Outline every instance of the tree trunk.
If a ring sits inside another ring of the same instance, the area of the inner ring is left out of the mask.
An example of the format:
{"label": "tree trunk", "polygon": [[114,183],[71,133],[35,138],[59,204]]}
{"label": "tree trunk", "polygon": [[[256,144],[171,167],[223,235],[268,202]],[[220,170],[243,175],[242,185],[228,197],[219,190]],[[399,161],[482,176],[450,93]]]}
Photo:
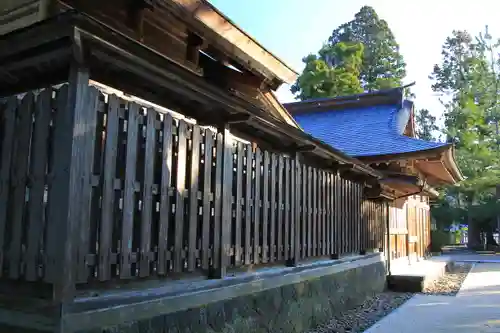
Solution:
{"label": "tree trunk", "polygon": [[493,235],[493,229],[491,228],[487,231],[486,240],[487,246],[498,246],[498,244],[494,238]]}
{"label": "tree trunk", "polygon": [[471,216],[468,216],[468,247],[471,248],[476,248],[481,245],[480,229],[477,222],[472,219]]}

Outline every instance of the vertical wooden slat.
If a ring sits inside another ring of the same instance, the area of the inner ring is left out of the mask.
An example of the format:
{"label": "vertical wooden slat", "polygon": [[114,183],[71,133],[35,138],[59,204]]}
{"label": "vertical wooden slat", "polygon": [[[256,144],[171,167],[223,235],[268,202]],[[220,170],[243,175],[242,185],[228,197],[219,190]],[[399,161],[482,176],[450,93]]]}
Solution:
{"label": "vertical wooden slat", "polygon": [[307,171],[307,229],[307,257],[313,256],[313,250],[312,245],[313,237],[312,239],[313,222],[312,199],[313,201],[312,190],[313,179],[312,174],[312,168],[308,166]]}
{"label": "vertical wooden slat", "polygon": [[254,227],[253,234],[253,242],[254,248],[253,263],[258,265],[260,254],[260,235],[261,197],[260,189],[261,181],[261,163],[262,159],[261,152],[258,147],[255,152],[255,167],[254,190],[254,203],[253,226]]}
{"label": "vertical wooden slat", "polygon": [[167,259],[167,254],[169,247],[169,233],[171,221],[172,204],[170,194],[170,189],[172,185],[172,157],[173,135],[173,120],[171,115],[167,113],[163,118],[162,127],[163,133],[161,170],[160,203],[160,213],[158,243],[158,262],[157,271],[159,275],[166,275],[168,270]]}
{"label": "vertical wooden slat", "polygon": [[317,250],[316,255],[321,257],[322,253],[322,241],[323,237],[322,226],[322,204],[323,200],[322,195],[323,197],[322,184],[322,170],[318,169],[317,170],[317,181],[316,179],[317,185],[316,199],[317,201],[317,223],[316,232],[317,236],[316,240],[317,246]]}
{"label": "vertical wooden slat", "polygon": [[358,217],[357,220],[357,233],[359,248],[360,251],[366,251],[367,249],[364,245],[362,232],[363,218],[362,213],[361,192],[361,188],[360,184],[356,184],[356,213]]}
{"label": "vertical wooden slat", "polygon": [[290,160],[291,159],[287,158],[284,160],[285,164],[284,185],[284,227],[284,259],[287,260],[290,258],[290,227],[291,223],[290,216],[290,181],[291,177],[290,166]]}
{"label": "vertical wooden slat", "polygon": [[[45,178],[47,162],[48,142],[50,124],[52,112],[51,103],[52,93],[52,89],[46,89],[40,93],[36,102],[35,113],[35,121],[33,137],[30,174],[31,178],[31,184],[28,207],[29,214],[26,257],[26,279],[29,281],[35,281],[38,277],[38,269],[40,257],[40,243],[43,232],[44,197],[45,187]],[[1,233],[2,238],[5,236]]]}
{"label": "vertical wooden slat", "polygon": [[34,95],[30,92],[24,96],[18,111],[18,118],[16,124],[14,147],[14,159],[12,169],[12,176],[11,183],[12,189],[11,216],[11,224],[12,228],[10,238],[10,246],[9,251],[10,255],[9,266],[9,278],[16,279],[20,276],[21,270],[21,260],[22,256],[21,249],[24,225],[25,205],[27,180],[28,172],[28,160],[29,156],[32,127],[32,116],[34,108]]}
{"label": "vertical wooden slat", "polygon": [[263,181],[262,210],[262,262],[267,264],[269,256],[269,240],[268,233],[269,225],[268,227],[269,213],[269,171],[270,159],[269,152],[265,151],[264,153],[262,183]]}
{"label": "vertical wooden slat", "polygon": [[[89,110],[87,126],[87,130],[85,134],[84,162],[82,166],[83,170],[83,174],[81,191],[82,197],[82,210],[80,214],[80,224],[78,254],[78,280],[84,282],[88,280],[90,273],[89,268],[87,264],[86,257],[90,250],[92,236],[96,231],[92,226],[92,220],[94,217],[92,213],[93,191],[91,182],[95,161],[96,144],[101,145],[100,138],[97,132],[97,126],[98,120],[97,115],[100,103],[100,99],[101,95],[95,87],[89,87],[88,103],[86,106]],[[43,194],[40,194],[42,199],[43,201]],[[52,93],[52,90],[46,93]]]}
{"label": "vertical wooden slat", "polygon": [[60,283],[65,285],[64,281],[60,280],[59,263],[60,258],[57,243],[61,236],[59,233],[62,226],[67,223],[67,217],[61,207],[61,203],[56,203],[56,200],[64,199],[67,195],[69,177],[65,170],[68,166],[67,156],[61,155],[62,148],[67,153],[70,147],[64,146],[69,135],[65,131],[67,126],[72,122],[67,109],[69,105],[68,101],[69,91],[68,85],[64,85],[57,90],[56,113],[54,121],[54,131],[52,139],[53,146],[51,153],[50,160],[52,167],[52,178],[49,184],[48,193],[48,206],[46,240],[46,262],[44,276],[44,281],[50,283]]}
{"label": "vertical wooden slat", "polygon": [[335,240],[333,257],[338,257],[340,253],[340,229],[339,225],[340,221],[340,213],[339,204],[340,198],[341,192],[340,194],[339,187],[338,175],[336,172],[334,175],[334,238]]}
{"label": "vertical wooden slat", "polygon": [[312,233],[313,237],[312,242],[313,251],[312,255],[317,257],[318,253],[318,217],[318,170],[315,168],[313,168],[313,177],[312,175],[313,181],[312,179],[313,185],[313,191],[312,196],[313,210]]}
{"label": "vertical wooden slat", "polygon": [[153,186],[155,169],[154,171],[156,140],[156,130],[155,125],[157,114],[154,109],[148,108],[146,118],[146,136],[144,166],[144,172],[142,190],[141,232],[140,250],[141,254],[139,269],[139,277],[145,277],[150,275],[151,262],[155,259],[150,255],[152,254],[151,247],[152,214],[153,210]]}
{"label": "vertical wooden slat", "polygon": [[331,243],[332,231],[331,226],[332,228],[331,219],[332,215],[331,202],[331,192],[332,188],[331,183],[331,174],[327,172],[326,175],[325,185],[326,187],[325,194],[326,192],[326,201],[325,199],[326,205],[326,245],[325,254],[329,255],[332,253],[331,250]]}
{"label": "vertical wooden slat", "polygon": [[359,246],[358,228],[359,224],[358,220],[360,215],[358,214],[357,195],[357,183],[351,182],[351,188],[352,206],[352,210],[353,232],[353,242],[354,246],[352,251],[358,254],[359,254],[360,250],[361,250]]}
{"label": "vertical wooden slat", "polygon": [[278,158],[278,177],[277,175],[278,188],[277,211],[278,209],[277,230],[277,260],[279,261],[283,260],[284,243],[283,240],[284,219],[283,204],[283,176],[284,162],[283,155],[279,155]]}
{"label": "vertical wooden slat", "polygon": [[300,207],[301,193],[300,170],[301,166],[299,160],[299,155],[296,153],[292,162],[292,183],[291,187],[292,191],[291,205],[292,225],[293,226],[292,230],[291,247],[292,248],[293,264],[294,266],[298,265],[300,258],[300,233],[301,229],[300,220]]}
{"label": "vertical wooden slat", "polygon": [[82,198],[81,193],[82,179],[84,175],[83,167],[87,165],[85,149],[89,133],[94,125],[90,122],[96,109],[88,108],[89,76],[88,71],[73,64],[70,69],[69,82],[69,88],[59,88],[56,123],[52,161],[52,181],[49,191],[47,229],[47,243],[52,242],[57,244],[53,247],[47,247],[47,258],[49,274],[48,280],[53,282],[53,301],[58,302],[66,302],[74,297],[77,266],[76,254],[78,237],[79,218],[81,217]]}
{"label": "vertical wooden slat", "polygon": [[213,139],[213,135],[211,131],[207,129],[205,133],[204,144],[205,144],[204,157],[204,173],[203,196],[203,206],[202,210],[203,214],[202,221],[202,249],[203,247],[202,256],[202,269],[209,270],[209,261],[210,241],[211,243],[210,234],[211,203],[212,187],[212,167],[213,163],[212,159],[213,155],[213,148],[214,144]]}
{"label": "vertical wooden slat", "polygon": [[216,157],[215,178],[213,183],[214,201],[214,213],[213,236],[213,244],[212,251],[213,249],[212,271],[211,275],[215,275],[215,271],[220,268],[220,254],[219,256],[221,245],[221,225],[222,207],[221,203],[222,197],[222,169],[223,165],[222,161],[223,151],[223,134],[219,132],[216,137]]}
{"label": "vertical wooden slat", "polygon": [[245,168],[246,166],[245,181],[245,221],[244,234],[245,232],[244,240],[244,251],[245,265],[251,265],[251,237],[252,223],[251,219],[252,205],[252,168],[253,158],[252,149],[250,145],[246,145],[246,161]]}
{"label": "vertical wooden slat", "polygon": [[346,252],[345,245],[346,247],[345,236],[346,230],[345,226],[344,211],[344,204],[345,192],[344,179],[338,175],[339,191],[339,231],[340,235],[339,240],[339,247],[340,251],[339,254],[343,254]]}
{"label": "vertical wooden slat", "polygon": [[221,195],[220,200],[215,203],[220,205],[221,214],[219,223],[220,227],[220,243],[219,247],[214,246],[217,258],[219,258],[218,265],[211,275],[216,278],[222,278],[225,276],[230,254],[231,241],[230,236],[232,232],[232,178],[233,163],[232,150],[232,138],[227,124],[221,130],[220,136],[222,147],[221,166],[220,178],[217,180],[221,182]]}
{"label": "vertical wooden slat", "polygon": [[9,188],[11,168],[11,163],[13,156],[13,145],[15,134],[15,128],[16,112],[18,108],[18,101],[17,97],[11,97],[7,102],[4,110],[1,116],[3,117],[3,126],[1,134],[0,133],[2,140],[0,166],[0,235],[3,235],[0,238],[0,276],[3,275],[4,249],[5,234],[7,219],[7,210],[9,206],[8,200],[9,196]]}
{"label": "vertical wooden slat", "polygon": [[336,254],[336,250],[335,246],[336,240],[336,230],[335,226],[336,224],[336,220],[335,215],[336,217],[335,204],[335,197],[336,193],[335,184],[335,174],[332,173],[330,176],[331,184],[331,197],[330,201],[331,209],[331,233],[332,231],[331,240],[330,254],[332,255]]}
{"label": "vertical wooden slat", "polygon": [[343,210],[344,218],[343,216],[344,224],[344,253],[345,253],[349,254],[351,250],[350,231],[350,223],[349,204],[349,200],[348,181],[344,179],[343,182],[344,193],[343,200]]}
{"label": "vertical wooden slat", "polygon": [[235,228],[234,233],[235,237],[234,241],[235,251],[235,258],[234,262],[236,266],[241,265],[242,255],[242,232],[243,204],[243,172],[244,146],[243,142],[238,142],[237,146],[236,169],[236,186],[235,209]]}
{"label": "vertical wooden slat", "polygon": [[270,262],[274,262],[276,257],[276,216],[277,212],[276,197],[276,178],[277,158],[276,154],[272,152],[271,157],[271,190],[270,188],[271,193],[270,208],[271,212],[270,219],[270,229],[269,260]]}
{"label": "vertical wooden slat", "polygon": [[110,94],[108,104],[108,110],[106,124],[106,130],[104,159],[103,176],[103,186],[102,209],[100,232],[99,253],[99,280],[104,281],[109,280],[111,276],[110,261],[114,211],[115,201],[115,194],[114,185],[116,166],[118,140],[119,122],[119,114],[120,102],[117,96]]}
{"label": "vertical wooden slat", "polygon": [[307,207],[308,197],[307,193],[308,179],[307,177],[308,173],[308,169],[305,164],[301,166],[301,187],[302,195],[300,204],[301,204],[301,234],[301,258],[303,259],[308,256],[307,249],[308,240],[307,242],[308,213]]}
{"label": "vertical wooden slat", "polygon": [[325,180],[325,173],[322,169],[319,176],[321,176],[320,181],[320,208],[321,212],[320,219],[320,236],[321,234],[320,242],[321,250],[320,254],[323,255],[321,256],[326,255],[326,235],[327,237],[326,230],[326,198],[325,193],[326,195]]}
{"label": "vertical wooden slat", "polygon": [[131,255],[133,251],[132,246],[134,221],[136,204],[135,195],[136,171],[137,164],[138,134],[138,122],[140,117],[140,106],[132,102],[128,107],[127,126],[127,139],[125,158],[125,172],[122,219],[121,244],[120,277],[124,279],[131,277]]}
{"label": "vertical wooden slat", "polygon": [[188,271],[192,272],[196,267],[197,237],[199,213],[198,206],[199,173],[201,136],[200,129],[197,125],[194,125],[192,131],[192,136],[191,140],[192,144],[190,164],[190,173],[189,210],[188,209],[189,216],[188,223],[189,221],[188,242]]}
{"label": "vertical wooden slat", "polygon": [[187,125],[184,120],[180,120],[178,124],[178,134],[177,157],[176,175],[175,208],[175,225],[174,238],[173,268],[174,272],[181,272],[183,269],[183,260],[184,238],[184,202],[186,186],[186,175],[187,141],[186,143],[187,135]]}
{"label": "vertical wooden slat", "polygon": [[348,210],[349,232],[349,251],[350,253],[354,253],[355,242],[354,235],[355,237],[354,227],[355,223],[354,218],[353,206],[354,208],[353,191],[352,182],[348,180],[348,190],[347,194]]}

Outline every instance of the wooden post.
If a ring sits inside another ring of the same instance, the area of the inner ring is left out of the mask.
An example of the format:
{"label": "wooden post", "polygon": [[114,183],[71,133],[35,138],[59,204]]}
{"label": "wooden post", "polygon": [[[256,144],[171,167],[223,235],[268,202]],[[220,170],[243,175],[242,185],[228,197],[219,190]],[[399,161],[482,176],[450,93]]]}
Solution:
{"label": "wooden post", "polygon": [[387,275],[390,276],[391,274],[391,269],[390,260],[391,262],[390,253],[390,214],[389,216],[390,208],[389,202],[390,201],[386,200],[385,205],[385,212],[386,210],[385,219],[386,238],[387,246],[386,244],[387,253],[385,253],[386,259]]}
{"label": "wooden post", "polygon": [[215,223],[219,225],[219,236],[220,238],[219,247],[214,249],[215,256],[218,256],[218,264],[211,268],[209,274],[209,278],[223,278],[226,274],[227,267],[229,263],[231,233],[232,223],[232,170],[233,166],[232,151],[232,137],[230,133],[228,124],[224,124],[219,130],[222,135],[222,151],[221,158],[222,168],[217,169],[221,171],[216,174],[216,182],[221,181],[221,200],[214,205],[220,205],[220,219],[216,219]]}
{"label": "wooden post", "polygon": [[88,84],[89,80],[89,74],[87,70],[73,63],[70,70],[68,86],[63,86],[58,93],[56,126],[54,136],[54,152],[52,180],[49,195],[49,200],[47,230],[47,267],[46,278],[54,285],[53,297],[56,302],[66,302],[73,298],[75,289],[76,265],[76,253],[79,221],[83,207],[89,207],[88,203],[82,202],[85,198],[81,193],[81,189],[86,187],[89,173],[85,171],[90,165],[90,161],[86,160],[88,144],[95,133],[91,132],[95,125],[95,109],[89,106],[90,93]]}

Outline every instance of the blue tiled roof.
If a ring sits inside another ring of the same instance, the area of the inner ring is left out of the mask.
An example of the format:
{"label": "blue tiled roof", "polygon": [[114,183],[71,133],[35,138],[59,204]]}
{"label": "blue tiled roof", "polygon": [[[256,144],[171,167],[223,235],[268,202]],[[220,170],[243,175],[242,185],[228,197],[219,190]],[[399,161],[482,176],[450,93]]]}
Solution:
{"label": "blue tiled roof", "polygon": [[294,116],[299,125],[309,134],[349,155],[358,157],[407,153],[421,151],[445,146],[446,143],[429,142],[424,140],[412,138],[402,135],[409,118],[409,108],[400,108],[400,105],[378,105],[374,106],[327,111],[322,111],[299,114]]}

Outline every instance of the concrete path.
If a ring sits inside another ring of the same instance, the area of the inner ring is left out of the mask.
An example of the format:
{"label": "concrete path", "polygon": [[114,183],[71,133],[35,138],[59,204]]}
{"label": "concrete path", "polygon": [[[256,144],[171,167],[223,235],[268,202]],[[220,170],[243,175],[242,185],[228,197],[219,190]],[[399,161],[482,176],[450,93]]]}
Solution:
{"label": "concrete path", "polygon": [[464,282],[460,291],[456,297],[446,296],[416,295],[399,308],[370,328],[364,333],[402,333],[467,332],[473,333],[488,332],[500,332],[500,263],[479,263],[474,266]]}

